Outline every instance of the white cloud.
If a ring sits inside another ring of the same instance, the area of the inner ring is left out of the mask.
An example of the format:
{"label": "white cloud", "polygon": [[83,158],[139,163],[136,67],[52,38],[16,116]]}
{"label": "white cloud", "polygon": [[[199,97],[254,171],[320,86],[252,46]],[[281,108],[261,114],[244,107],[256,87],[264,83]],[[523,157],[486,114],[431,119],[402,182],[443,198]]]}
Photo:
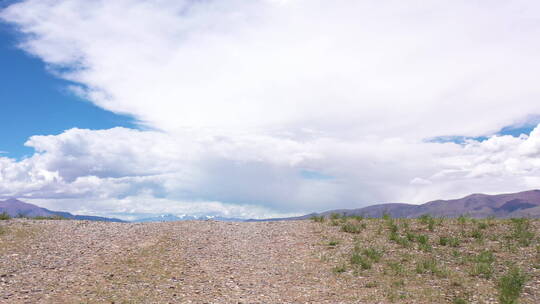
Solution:
{"label": "white cloud", "polygon": [[[25,36],[21,45],[26,51],[44,60],[58,76],[75,82],[74,91],[106,110],[133,115],[143,125],[157,131],[138,131],[119,128],[96,131],[72,129],[55,136],[34,136],[26,143],[38,152],[30,158],[19,161],[0,156],[0,194],[47,199],[88,199],[88,205],[105,211],[105,204],[142,206],[135,198],[156,206],[170,206],[162,202],[178,201],[189,207],[198,202],[219,202],[225,206],[250,206],[260,213],[309,211],[391,201],[420,202],[427,199],[478,192],[514,191],[538,186],[539,129],[527,137],[495,136],[484,142],[470,141],[463,145],[426,142],[429,138],[448,135],[469,136],[490,135],[505,126],[522,123],[535,114],[540,114],[540,89],[537,85],[539,34],[535,13],[539,7],[537,1],[481,2],[460,1],[436,2],[324,1],[320,0],[190,1],[156,0],[140,1],[28,0],[12,5],[0,13],[1,18],[16,25]],[[319,180],[302,178],[302,169],[333,177]]]}

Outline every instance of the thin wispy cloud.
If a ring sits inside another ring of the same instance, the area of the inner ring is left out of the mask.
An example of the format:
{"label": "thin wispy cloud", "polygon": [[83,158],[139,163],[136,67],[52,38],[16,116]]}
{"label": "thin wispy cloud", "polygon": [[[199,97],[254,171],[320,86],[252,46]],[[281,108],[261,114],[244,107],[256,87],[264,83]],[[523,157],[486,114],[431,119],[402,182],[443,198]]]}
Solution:
{"label": "thin wispy cloud", "polygon": [[[496,192],[520,190],[538,186],[540,130],[521,137],[493,135],[505,127],[523,125],[540,112],[540,91],[537,80],[540,25],[534,20],[539,5],[534,1],[483,2],[365,1],[179,1],[165,0],[141,1],[23,0],[1,11],[0,17],[20,30],[21,49],[43,60],[58,77],[73,81],[72,92],[107,110],[133,116],[144,131],[119,128],[104,130],[67,130],[61,134],[31,137],[27,143],[37,154],[21,161],[0,157],[0,194],[21,196],[59,205],[62,200],[75,208],[111,212],[142,212],[196,205],[233,216],[258,216],[295,213],[392,201],[415,202],[476,192]],[[432,141],[446,136],[468,138],[461,143]],[[484,135],[485,141],[469,139]]]}

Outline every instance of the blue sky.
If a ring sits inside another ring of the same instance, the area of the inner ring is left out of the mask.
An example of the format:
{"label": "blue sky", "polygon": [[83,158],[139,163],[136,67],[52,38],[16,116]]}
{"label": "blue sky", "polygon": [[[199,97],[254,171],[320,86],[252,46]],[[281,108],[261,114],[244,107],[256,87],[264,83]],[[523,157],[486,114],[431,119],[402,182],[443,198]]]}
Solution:
{"label": "blue sky", "polygon": [[88,101],[79,98],[66,89],[68,82],[57,78],[46,71],[45,64],[39,59],[31,56],[17,48],[18,35],[12,28],[0,22],[0,105],[1,109],[0,148],[2,155],[14,158],[19,158],[33,154],[33,149],[23,145],[31,135],[47,135],[58,134],[70,128],[106,129],[118,126],[129,127],[134,127],[131,117],[119,115],[99,108]]}

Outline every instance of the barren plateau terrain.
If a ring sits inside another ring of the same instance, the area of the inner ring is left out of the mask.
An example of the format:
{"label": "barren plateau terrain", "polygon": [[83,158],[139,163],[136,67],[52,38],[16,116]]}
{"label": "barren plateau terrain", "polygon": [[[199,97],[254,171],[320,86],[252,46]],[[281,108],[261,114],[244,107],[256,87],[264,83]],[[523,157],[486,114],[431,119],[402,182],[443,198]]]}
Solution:
{"label": "barren plateau terrain", "polygon": [[[0,303],[519,303],[540,303],[540,244],[538,238],[539,222],[535,220],[455,219],[436,219],[428,217],[421,219],[369,219],[334,216],[301,221],[247,222],[188,221],[163,223],[115,223],[63,220],[43,220],[13,219],[0,221]],[[519,289],[517,295],[512,295],[512,289]]]}

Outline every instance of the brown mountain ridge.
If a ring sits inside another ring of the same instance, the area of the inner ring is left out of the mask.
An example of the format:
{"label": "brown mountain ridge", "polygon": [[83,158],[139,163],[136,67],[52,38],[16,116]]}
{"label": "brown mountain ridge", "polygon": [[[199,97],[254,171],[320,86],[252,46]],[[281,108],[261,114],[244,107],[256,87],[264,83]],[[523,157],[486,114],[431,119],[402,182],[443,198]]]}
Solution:
{"label": "brown mountain ridge", "polygon": [[301,217],[302,218],[310,217],[314,215],[321,215],[325,216],[335,213],[347,215],[360,215],[368,217],[380,217],[386,213],[393,217],[414,218],[426,214],[439,217],[457,217],[461,215],[466,215],[478,218],[482,218],[491,216],[501,218],[523,217],[540,218],[540,190],[531,190],[522,192],[493,195],[483,194],[472,194],[462,198],[449,200],[435,200],[419,205],[396,203],[374,205],[357,209],[341,209],[312,214]]}

